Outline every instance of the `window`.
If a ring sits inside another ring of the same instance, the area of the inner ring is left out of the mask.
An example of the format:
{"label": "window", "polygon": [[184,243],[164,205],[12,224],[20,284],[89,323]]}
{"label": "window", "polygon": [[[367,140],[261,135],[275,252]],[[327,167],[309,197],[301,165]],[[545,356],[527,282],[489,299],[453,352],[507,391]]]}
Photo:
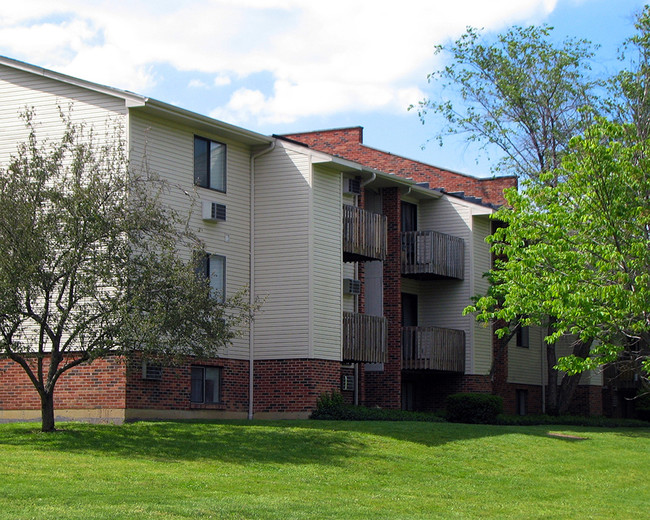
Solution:
{"label": "window", "polygon": [[220,301],[225,301],[226,285],[226,259],[224,256],[208,254],[204,257],[201,269],[201,275],[209,279],[213,296]]}
{"label": "window", "polygon": [[516,389],[516,399],[517,415],[526,415],[527,411],[528,391],[523,389]]}
{"label": "window", "polygon": [[196,185],[224,192],[226,191],[226,145],[203,138],[194,136],[194,181]]}
{"label": "window", "polygon": [[525,348],[529,348],[529,326],[520,326],[517,332],[517,346]]}
{"label": "window", "polygon": [[199,404],[213,404],[221,402],[221,367],[213,367],[191,366],[191,402]]}

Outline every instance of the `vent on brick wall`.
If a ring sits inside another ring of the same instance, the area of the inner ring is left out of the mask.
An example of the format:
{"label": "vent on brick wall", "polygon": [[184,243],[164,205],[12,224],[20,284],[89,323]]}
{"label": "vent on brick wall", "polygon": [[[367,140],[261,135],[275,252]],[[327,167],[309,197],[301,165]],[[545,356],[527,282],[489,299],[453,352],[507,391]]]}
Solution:
{"label": "vent on brick wall", "polygon": [[349,179],[344,179],[344,192],[346,193],[359,195],[361,192],[361,183],[359,179],[351,179],[347,178]]}
{"label": "vent on brick wall", "polygon": [[212,221],[226,221],[226,206],[215,202],[203,202],[202,207],[202,216],[203,220]]}
{"label": "vent on brick wall", "polygon": [[344,294],[360,294],[361,290],[361,281],[357,280],[345,278],[343,281],[343,290]]}
{"label": "vent on brick wall", "polygon": [[149,362],[143,361],[142,366],[142,378],[148,380],[162,380],[162,365],[156,364]]}
{"label": "vent on brick wall", "polygon": [[354,376],[350,375],[343,375],[341,381],[341,390],[346,391],[350,391],[354,390]]}

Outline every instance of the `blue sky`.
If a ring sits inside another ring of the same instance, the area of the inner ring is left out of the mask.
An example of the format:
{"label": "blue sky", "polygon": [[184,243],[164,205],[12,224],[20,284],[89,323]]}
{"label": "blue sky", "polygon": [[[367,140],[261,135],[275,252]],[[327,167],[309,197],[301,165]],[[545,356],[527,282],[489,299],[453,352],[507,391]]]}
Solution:
{"label": "blue sky", "polygon": [[570,36],[585,38],[601,45],[594,68],[604,75],[616,69],[617,48],[633,31],[634,15],[646,2],[639,0],[441,0],[327,0],[152,0],[24,0],[16,3],[3,0],[0,15],[0,54],[106,85],[126,89],[263,133],[269,134],[363,125],[365,144],[450,169],[480,176],[490,175],[490,162],[483,158],[477,164],[478,150],[459,139],[447,142],[441,149],[435,142],[423,146],[436,131],[434,119],[422,126],[416,114],[405,109],[429,93],[426,75],[442,65],[433,54],[434,45],[454,41],[468,25],[485,28],[487,35],[498,33],[509,26],[545,23],[554,26],[557,40]]}

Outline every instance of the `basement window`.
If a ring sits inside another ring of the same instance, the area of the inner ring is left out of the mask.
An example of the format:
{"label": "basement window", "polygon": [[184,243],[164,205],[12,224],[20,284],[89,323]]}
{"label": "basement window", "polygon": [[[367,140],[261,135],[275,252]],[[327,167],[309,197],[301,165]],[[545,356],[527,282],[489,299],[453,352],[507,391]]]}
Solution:
{"label": "basement window", "polygon": [[222,371],[221,367],[191,366],[191,402],[198,404],[215,404],[221,402],[221,393]]}

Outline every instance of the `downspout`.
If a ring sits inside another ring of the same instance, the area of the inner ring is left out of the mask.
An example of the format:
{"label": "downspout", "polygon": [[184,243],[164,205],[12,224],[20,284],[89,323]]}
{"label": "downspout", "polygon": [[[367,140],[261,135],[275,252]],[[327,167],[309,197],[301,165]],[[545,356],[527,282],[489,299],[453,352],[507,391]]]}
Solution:
{"label": "downspout", "polygon": [[371,178],[361,182],[360,186],[363,187],[373,182],[376,178],[376,173],[374,172],[372,172],[372,174]]}
{"label": "downspout", "polygon": [[[276,140],[273,140],[269,147],[251,156],[250,163],[250,218],[249,273],[249,304],[252,310],[255,303],[255,216],[254,211],[255,189],[255,160],[261,156],[271,152],[276,147]],[[254,409],[254,342],[255,337],[254,320],[251,318],[249,325],[249,394],[248,417],[249,421],[253,419]]]}

